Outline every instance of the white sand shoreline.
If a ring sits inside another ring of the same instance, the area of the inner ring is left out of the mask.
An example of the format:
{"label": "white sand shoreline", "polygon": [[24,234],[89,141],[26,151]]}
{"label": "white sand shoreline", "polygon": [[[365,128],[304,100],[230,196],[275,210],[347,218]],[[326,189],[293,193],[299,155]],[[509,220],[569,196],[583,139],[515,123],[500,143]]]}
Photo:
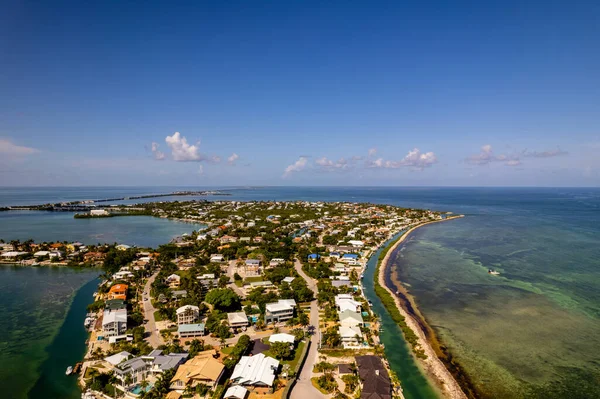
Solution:
{"label": "white sand shoreline", "polygon": [[399,240],[390,247],[380,265],[379,269],[378,280],[380,285],[387,290],[389,294],[393,297],[397,307],[402,315],[405,319],[407,326],[418,336],[418,344],[427,356],[427,359],[416,358],[418,362],[426,372],[429,378],[433,380],[445,398],[458,399],[467,399],[459,384],[438,357],[420,327],[417,321],[408,313],[403,308],[397,296],[385,285],[385,274],[389,267],[389,261],[392,253],[412,232],[420,227],[433,223],[454,219],[461,216],[457,216],[449,219],[445,219],[423,223],[411,228],[401,236]]}

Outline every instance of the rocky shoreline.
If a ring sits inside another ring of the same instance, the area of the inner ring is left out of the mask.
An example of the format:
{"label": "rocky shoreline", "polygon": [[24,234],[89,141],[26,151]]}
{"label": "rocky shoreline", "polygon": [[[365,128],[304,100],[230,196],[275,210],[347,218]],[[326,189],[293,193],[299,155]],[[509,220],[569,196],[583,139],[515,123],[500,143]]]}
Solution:
{"label": "rocky shoreline", "polygon": [[426,357],[417,356],[418,361],[428,375],[435,383],[445,398],[458,399],[468,399],[458,382],[437,355],[429,341],[419,322],[413,315],[406,311],[397,295],[395,295],[385,283],[385,275],[389,268],[390,258],[392,253],[413,231],[422,226],[433,223],[455,219],[463,216],[457,216],[436,221],[424,223],[413,227],[406,232],[390,247],[381,263],[379,270],[378,277],[379,285],[385,289],[392,297],[399,311],[404,318],[407,325],[415,334],[417,337],[419,349],[422,350]]}

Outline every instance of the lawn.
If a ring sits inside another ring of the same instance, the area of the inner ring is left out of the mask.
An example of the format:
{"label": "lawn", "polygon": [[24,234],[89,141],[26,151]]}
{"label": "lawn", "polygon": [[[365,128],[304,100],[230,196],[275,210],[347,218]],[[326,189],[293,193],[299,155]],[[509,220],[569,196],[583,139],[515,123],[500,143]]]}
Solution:
{"label": "lawn", "polygon": [[262,276],[256,276],[254,277],[247,277],[243,280],[248,283],[256,282],[259,282],[264,281]]}
{"label": "lawn", "polygon": [[[289,364],[291,369],[292,370],[296,370],[297,364],[299,363],[300,359],[303,349],[306,344],[304,341],[300,341],[297,346],[297,347],[294,352],[294,358],[290,360],[282,360],[281,363],[284,364]],[[270,352],[269,350],[268,350],[264,352],[265,356],[269,356],[274,357]],[[268,338],[267,338],[265,343],[268,343]]]}
{"label": "lawn", "polygon": [[324,395],[328,395],[334,391],[332,390],[331,392],[321,389],[317,382],[318,377],[312,377],[311,380],[311,384]]}
{"label": "lawn", "polygon": [[155,311],[154,314],[155,321],[163,321],[164,319],[160,313],[159,311]]}

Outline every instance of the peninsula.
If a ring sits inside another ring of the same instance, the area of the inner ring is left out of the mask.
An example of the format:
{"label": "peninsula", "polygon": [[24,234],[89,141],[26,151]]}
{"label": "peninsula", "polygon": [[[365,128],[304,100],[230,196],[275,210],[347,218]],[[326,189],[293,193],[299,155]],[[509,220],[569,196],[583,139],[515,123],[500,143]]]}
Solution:
{"label": "peninsula", "polygon": [[[2,244],[2,259],[6,262],[43,266],[61,264],[79,267],[101,267],[104,273],[93,302],[89,306],[85,325],[90,334],[86,357],[66,372],[77,374],[86,399],[118,395],[133,398],[227,397],[324,398],[334,394],[336,398],[376,395],[402,398],[402,383],[387,363],[379,337],[380,325],[362,286],[363,274],[372,255],[399,233],[421,225],[455,217],[444,213],[382,205],[341,202],[294,202],[176,201],[147,203],[113,207],[119,211],[200,222],[206,227],[178,237],[156,248],[137,248],[122,244],[106,244],[13,242]],[[453,398],[464,397],[459,386],[420,336],[415,349],[416,357],[426,357],[431,366],[426,368],[435,383],[442,382],[444,396]],[[387,249],[379,275],[380,286],[390,253]],[[407,316],[408,327],[418,336],[418,330]],[[405,329],[405,338],[412,344],[413,337]]]}

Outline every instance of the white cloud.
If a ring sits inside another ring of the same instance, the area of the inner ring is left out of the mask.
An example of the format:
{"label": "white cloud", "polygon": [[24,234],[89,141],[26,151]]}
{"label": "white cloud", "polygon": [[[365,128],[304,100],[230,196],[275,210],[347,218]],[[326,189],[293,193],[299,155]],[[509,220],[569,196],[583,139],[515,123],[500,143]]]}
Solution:
{"label": "white cloud", "polygon": [[202,156],[199,151],[199,143],[192,145],[188,144],[187,139],[183,136],[181,136],[179,132],[175,132],[172,136],[167,136],[165,139],[166,143],[171,150],[172,154],[173,160],[180,162],[201,161],[205,159]]}
{"label": "white cloud", "polygon": [[542,158],[547,158],[564,155],[569,154],[565,151],[558,149],[554,150],[538,152],[537,151],[525,152],[524,155],[525,157]]}
{"label": "white cloud", "polygon": [[377,149],[375,148],[370,148],[368,152],[368,156],[371,157],[375,156],[377,153]]}
{"label": "white cloud", "polygon": [[198,174],[200,175],[204,175],[204,166],[201,164],[200,163],[198,170]]}
{"label": "white cloud", "polygon": [[522,164],[522,158],[549,158],[567,154],[567,152],[559,149],[555,150],[539,152],[535,151],[525,151],[527,150],[520,151],[510,154],[503,154],[495,155],[490,144],[488,144],[481,147],[480,153],[472,155],[466,158],[465,162],[476,165],[487,165],[493,162],[502,162],[507,166],[517,166]]}
{"label": "white cloud", "polygon": [[159,150],[159,144],[155,142],[152,142],[151,150],[155,160],[164,160],[166,156],[165,155],[164,153]]}
{"label": "white cloud", "polygon": [[304,156],[300,156],[296,162],[286,167],[286,168],[283,175],[284,178],[290,176],[292,173],[301,171],[305,169],[307,165],[308,161],[308,158]]}
{"label": "white cloud", "polygon": [[232,155],[227,158],[229,164],[233,165],[239,159],[239,155],[236,153],[232,153]]}
{"label": "white cloud", "polygon": [[325,157],[323,157],[316,160],[315,159],[315,163],[319,168],[322,171],[348,170],[353,166],[352,164],[354,161],[354,157],[349,161],[343,157],[336,161],[335,162]]}
{"label": "white cloud", "polygon": [[437,156],[432,152],[422,153],[417,147],[411,151],[401,160],[397,161],[385,160],[382,158],[367,161],[364,165],[368,168],[375,168],[396,169],[404,167],[410,167],[417,170],[422,170],[425,168],[430,167],[437,162]]}
{"label": "white cloud", "polygon": [[0,154],[6,154],[10,155],[19,156],[35,154],[40,152],[38,149],[30,147],[20,146],[13,143],[10,139],[6,139],[0,138]]}

